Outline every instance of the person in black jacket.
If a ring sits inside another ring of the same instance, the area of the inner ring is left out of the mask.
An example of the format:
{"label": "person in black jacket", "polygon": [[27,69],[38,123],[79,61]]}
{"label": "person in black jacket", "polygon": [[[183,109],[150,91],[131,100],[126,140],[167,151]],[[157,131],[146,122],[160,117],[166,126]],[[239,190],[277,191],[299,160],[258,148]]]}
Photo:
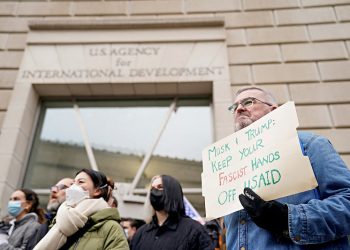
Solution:
{"label": "person in black jacket", "polygon": [[130,248],[133,250],[153,250],[173,250],[177,249],[186,250],[210,250],[214,249],[209,234],[200,223],[186,216],[185,213],[182,188],[179,182],[173,177],[166,175],[152,177],[149,200],[155,212],[151,222],[143,226],[137,231],[132,240]]}

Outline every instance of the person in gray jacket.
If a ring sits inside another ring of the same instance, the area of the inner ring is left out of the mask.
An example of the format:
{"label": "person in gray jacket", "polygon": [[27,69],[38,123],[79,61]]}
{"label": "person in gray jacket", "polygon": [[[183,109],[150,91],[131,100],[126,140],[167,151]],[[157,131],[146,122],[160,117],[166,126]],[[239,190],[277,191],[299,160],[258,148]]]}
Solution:
{"label": "person in gray jacket", "polygon": [[44,223],[44,212],[42,209],[38,208],[39,204],[39,200],[37,195],[34,191],[27,189],[18,189],[12,193],[10,200],[8,204],[8,213],[15,218],[11,223],[11,228],[9,229],[8,236],[7,240],[2,240],[0,244],[0,250],[15,250],[19,249],[24,250],[29,250],[33,249],[35,245],[40,239],[37,239],[38,231],[40,227],[40,223]]}

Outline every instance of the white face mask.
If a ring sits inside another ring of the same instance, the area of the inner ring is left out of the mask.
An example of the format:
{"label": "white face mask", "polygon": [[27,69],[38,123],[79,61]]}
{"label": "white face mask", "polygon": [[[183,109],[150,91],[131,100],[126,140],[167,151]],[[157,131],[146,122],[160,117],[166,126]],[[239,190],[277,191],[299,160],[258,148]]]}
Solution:
{"label": "white face mask", "polygon": [[128,229],[124,229],[124,232],[127,239],[129,237],[128,233]]}
{"label": "white face mask", "polygon": [[74,184],[73,185],[66,189],[66,201],[68,206],[75,206],[80,202],[85,199],[86,199],[90,198],[89,193],[88,191],[84,190],[81,186]]}

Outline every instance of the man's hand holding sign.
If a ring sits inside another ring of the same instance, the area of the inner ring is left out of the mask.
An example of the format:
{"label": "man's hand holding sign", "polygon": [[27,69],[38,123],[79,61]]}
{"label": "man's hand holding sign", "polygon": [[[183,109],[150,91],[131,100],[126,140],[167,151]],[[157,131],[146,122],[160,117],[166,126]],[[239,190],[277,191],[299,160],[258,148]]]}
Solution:
{"label": "man's hand holding sign", "polygon": [[274,233],[279,237],[288,237],[288,209],[287,205],[281,203],[276,201],[265,201],[249,188],[245,188],[243,194],[239,194],[239,199],[242,205],[247,212],[255,223],[260,227],[268,230]]}

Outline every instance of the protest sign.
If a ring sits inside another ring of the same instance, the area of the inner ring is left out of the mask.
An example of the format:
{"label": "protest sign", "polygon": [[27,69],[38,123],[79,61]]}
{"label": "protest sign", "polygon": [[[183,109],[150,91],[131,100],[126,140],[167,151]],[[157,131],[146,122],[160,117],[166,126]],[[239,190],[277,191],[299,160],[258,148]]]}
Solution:
{"label": "protest sign", "polygon": [[283,197],[312,189],[316,187],[317,183],[310,163],[308,157],[303,156],[296,129],[299,125],[295,107],[293,102],[288,102],[275,110],[264,116],[257,121],[245,128],[229,136],[224,138],[205,148],[202,152],[203,167],[202,180],[202,192],[205,199],[206,218],[216,218],[243,209],[237,196],[243,192],[244,187],[249,187],[266,200],[270,200]]}

